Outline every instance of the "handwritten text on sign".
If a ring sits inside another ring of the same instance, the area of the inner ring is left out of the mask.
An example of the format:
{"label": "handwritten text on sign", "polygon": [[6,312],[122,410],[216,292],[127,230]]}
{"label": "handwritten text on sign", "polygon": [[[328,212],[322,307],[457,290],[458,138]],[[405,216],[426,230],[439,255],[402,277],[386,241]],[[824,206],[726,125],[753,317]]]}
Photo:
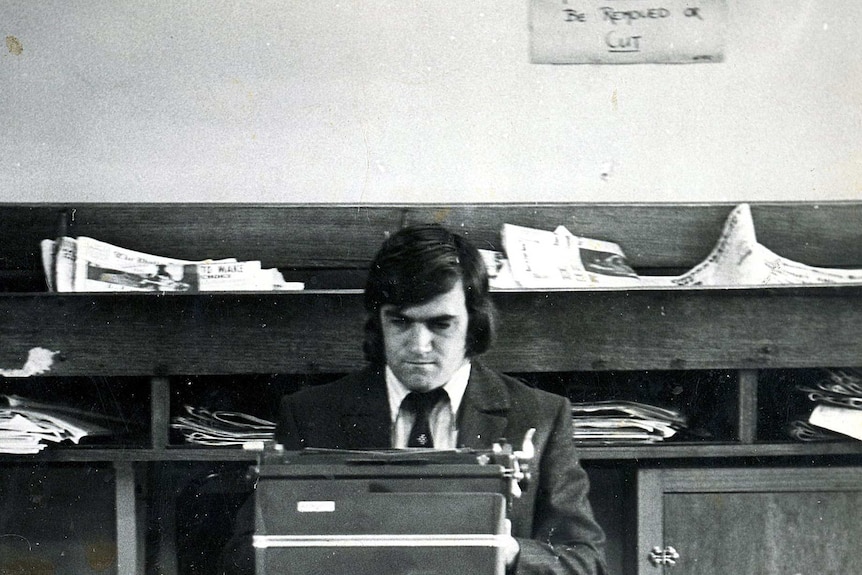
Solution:
{"label": "handwritten text on sign", "polygon": [[721,62],[723,54],[727,14],[726,0],[658,0],[652,5],[649,0],[531,0],[530,28],[531,36],[531,59],[533,63],[577,64]]}

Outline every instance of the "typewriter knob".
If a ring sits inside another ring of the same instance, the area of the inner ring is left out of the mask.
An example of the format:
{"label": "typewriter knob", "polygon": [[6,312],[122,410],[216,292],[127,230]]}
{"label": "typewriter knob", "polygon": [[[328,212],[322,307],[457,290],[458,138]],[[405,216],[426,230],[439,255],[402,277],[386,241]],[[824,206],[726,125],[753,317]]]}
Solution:
{"label": "typewriter knob", "polygon": [[530,428],[525,434],[522,444],[521,450],[515,452],[514,455],[522,462],[532,459],[535,455],[535,449],[533,439],[537,428]]}

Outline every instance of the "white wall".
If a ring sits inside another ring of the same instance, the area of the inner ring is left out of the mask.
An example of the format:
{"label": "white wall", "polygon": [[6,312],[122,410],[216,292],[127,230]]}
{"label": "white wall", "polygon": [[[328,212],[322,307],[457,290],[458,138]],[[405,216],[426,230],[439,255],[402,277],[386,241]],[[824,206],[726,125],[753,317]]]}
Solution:
{"label": "white wall", "polygon": [[728,0],[730,16],[724,63],[691,65],[553,66],[529,64],[528,0],[370,0],[164,1],[4,0],[0,5],[0,32],[20,41],[20,55],[0,44],[0,202],[63,201],[397,202],[458,201],[731,201],[862,198],[862,2],[851,0]]}

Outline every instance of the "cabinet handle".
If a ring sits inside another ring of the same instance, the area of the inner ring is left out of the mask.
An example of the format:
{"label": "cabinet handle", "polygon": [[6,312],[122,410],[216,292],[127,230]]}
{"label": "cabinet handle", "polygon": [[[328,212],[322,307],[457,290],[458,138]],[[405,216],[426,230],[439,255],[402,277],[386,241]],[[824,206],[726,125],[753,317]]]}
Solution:
{"label": "cabinet handle", "polygon": [[666,547],[663,549],[657,546],[652,549],[649,555],[649,559],[652,564],[657,567],[659,566],[666,565],[673,566],[680,557],[679,553],[671,546]]}

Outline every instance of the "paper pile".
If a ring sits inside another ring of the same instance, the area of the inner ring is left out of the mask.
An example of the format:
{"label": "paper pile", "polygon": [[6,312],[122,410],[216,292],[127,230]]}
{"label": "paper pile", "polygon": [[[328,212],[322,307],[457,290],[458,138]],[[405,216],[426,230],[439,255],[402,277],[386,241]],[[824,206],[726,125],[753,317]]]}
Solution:
{"label": "paper pile", "polygon": [[[812,441],[817,440],[834,439],[836,434],[862,440],[862,371],[855,369],[826,369],[826,377],[815,383],[813,387],[798,386],[798,390],[804,393],[815,405],[806,423],[819,429],[809,428],[797,421],[791,423],[791,435],[796,439]],[[828,430],[825,434],[822,430]]]}
{"label": "paper pile", "polygon": [[576,403],[572,405],[572,414],[573,436],[576,441],[584,443],[610,444],[615,443],[656,443],[672,437],[681,429],[687,427],[687,418],[681,413],[674,410],[636,402],[610,400],[585,403]]}
{"label": "paper pile", "polygon": [[19,454],[37,453],[46,447],[47,443],[57,443],[67,440],[77,444],[84,437],[95,435],[109,435],[111,431],[86,419],[91,414],[71,408],[35,402],[15,395],[3,395],[0,399],[7,406],[0,406],[0,453]]}
{"label": "paper pile", "polygon": [[712,251],[701,263],[679,276],[640,276],[630,265],[620,246],[612,242],[576,236],[560,225],[554,232],[506,224],[500,230],[504,252],[480,250],[489,272],[491,287],[497,289],[597,288],[627,286],[652,286],[662,288],[704,286],[751,286],[833,284],[862,284],[862,269],[849,270],[809,266],[780,256],[758,242],[749,204],[740,204],[732,210]]}
{"label": "paper pile", "polygon": [[553,232],[508,224],[504,224],[501,233],[505,254],[487,250],[480,250],[489,272],[491,287],[498,289],[519,288],[542,289],[639,285],[640,281],[636,273],[629,265],[620,247],[616,243],[576,236],[563,226],[558,226]]}
{"label": "paper pile", "polygon": [[179,430],[187,442],[199,445],[212,446],[245,446],[251,443],[267,442],[273,439],[276,425],[272,422],[243,413],[234,411],[212,410],[185,405],[186,415],[176,417],[172,419],[171,428]]}
{"label": "paper pile", "polygon": [[189,261],[171,258],[130,250],[87,237],[70,238],[65,236],[55,240],[42,240],[41,250],[45,275],[49,290],[59,292],[148,291],[163,292],[258,291],[287,290],[301,290],[305,286],[300,282],[286,282],[278,270],[273,268],[261,269],[261,261],[239,261],[232,259]]}

